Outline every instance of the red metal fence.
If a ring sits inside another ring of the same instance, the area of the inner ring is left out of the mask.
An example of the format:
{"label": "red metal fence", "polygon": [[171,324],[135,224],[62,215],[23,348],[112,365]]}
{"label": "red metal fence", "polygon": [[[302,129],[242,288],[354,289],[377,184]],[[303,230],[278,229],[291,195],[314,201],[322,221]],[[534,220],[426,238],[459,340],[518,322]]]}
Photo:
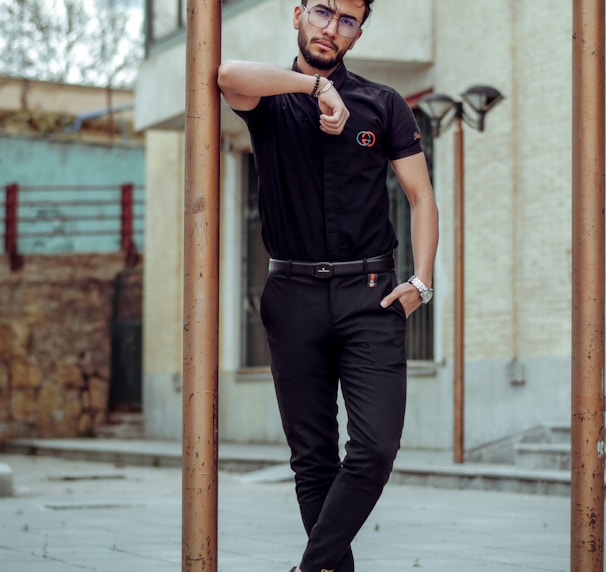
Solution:
{"label": "red metal fence", "polygon": [[[142,224],[135,224],[143,219],[143,199],[135,199],[135,191],[143,188],[131,183],[119,185],[24,185],[13,183],[5,186],[4,193],[4,218],[0,220],[4,227],[4,249],[13,271],[19,268],[23,265],[23,256],[19,246],[23,241],[50,239],[54,237],[86,237],[90,238],[113,237],[119,238],[115,249],[124,252],[127,264],[133,265],[139,258],[135,237],[143,234]],[[53,228],[53,222],[61,225]]]}

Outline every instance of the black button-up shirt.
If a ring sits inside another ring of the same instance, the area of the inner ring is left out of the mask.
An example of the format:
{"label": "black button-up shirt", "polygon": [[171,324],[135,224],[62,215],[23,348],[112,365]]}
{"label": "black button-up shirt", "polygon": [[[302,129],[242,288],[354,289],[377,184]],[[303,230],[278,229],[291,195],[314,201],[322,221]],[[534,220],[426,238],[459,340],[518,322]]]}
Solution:
{"label": "black button-up shirt", "polygon": [[401,95],[391,88],[368,80],[350,72],[341,64],[330,77],[351,114],[342,133],[338,136],[326,134],[319,129],[319,109],[317,100],[307,94],[291,94],[263,97],[255,109],[247,112],[237,112],[246,122],[250,132],[259,180],[259,205],[263,239],[270,256],[277,259],[305,261],[346,261],[371,257],[390,251],[398,245],[389,217],[389,204],[386,183],[388,162],[421,152],[420,133],[411,110]]}

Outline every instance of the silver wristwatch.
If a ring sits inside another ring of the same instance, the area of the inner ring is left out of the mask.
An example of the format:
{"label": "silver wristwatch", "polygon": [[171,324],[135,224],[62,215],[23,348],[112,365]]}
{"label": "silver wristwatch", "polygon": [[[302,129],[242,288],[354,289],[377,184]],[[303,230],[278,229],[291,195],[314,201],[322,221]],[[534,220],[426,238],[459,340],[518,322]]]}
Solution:
{"label": "silver wristwatch", "polygon": [[428,287],[417,277],[417,276],[413,275],[408,279],[408,283],[412,284],[419,292],[423,305],[429,303],[433,296],[433,289]]}

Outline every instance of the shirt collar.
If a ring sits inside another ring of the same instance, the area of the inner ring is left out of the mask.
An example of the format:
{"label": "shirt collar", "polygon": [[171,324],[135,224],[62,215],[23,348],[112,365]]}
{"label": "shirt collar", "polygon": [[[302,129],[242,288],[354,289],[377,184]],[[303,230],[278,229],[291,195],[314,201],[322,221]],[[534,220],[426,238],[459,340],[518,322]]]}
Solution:
{"label": "shirt collar", "polygon": [[[345,80],[347,72],[346,66],[342,60],[337,67],[328,78],[334,82],[334,86],[338,89],[340,88]],[[296,56],[293,62],[292,70],[300,73],[304,73],[300,69],[297,64],[297,60]]]}

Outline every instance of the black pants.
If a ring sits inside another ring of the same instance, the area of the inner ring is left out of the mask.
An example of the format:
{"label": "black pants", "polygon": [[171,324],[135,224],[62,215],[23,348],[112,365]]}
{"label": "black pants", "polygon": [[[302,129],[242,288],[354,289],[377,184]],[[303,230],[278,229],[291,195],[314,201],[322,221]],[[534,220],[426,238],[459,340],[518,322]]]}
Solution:
{"label": "black pants", "polygon": [[[389,272],[377,274],[375,286],[367,275],[335,277],[327,279],[269,274],[261,302],[261,316],[266,329],[271,353],[273,377],[284,430],[291,452],[291,465],[295,473],[296,491],[303,522],[309,538],[300,566],[304,572],[324,571],[353,572],[354,564],[350,544],[374,507],[389,477],[400,442],[403,427],[406,396],[405,313],[398,300],[388,309],[381,308],[379,302],[396,284],[395,274]],[[339,379],[347,413],[348,440],[344,459],[340,460],[336,402]]]}

